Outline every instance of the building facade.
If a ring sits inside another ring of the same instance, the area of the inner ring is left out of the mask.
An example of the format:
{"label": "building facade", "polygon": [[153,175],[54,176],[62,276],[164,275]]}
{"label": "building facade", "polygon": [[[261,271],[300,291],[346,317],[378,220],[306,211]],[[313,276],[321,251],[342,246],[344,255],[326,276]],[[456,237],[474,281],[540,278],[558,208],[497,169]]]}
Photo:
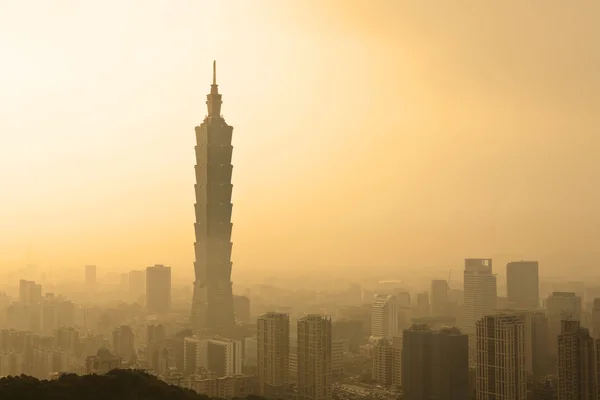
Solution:
{"label": "building facade", "polygon": [[116,355],[120,357],[123,361],[132,362],[135,357],[135,345],[134,347],[135,336],[133,331],[130,326],[126,325],[122,325],[113,330],[113,348]]}
{"label": "building facade", "polygon": [[403,332],[402,358],[402,387],[404,391],[404,399],[411,400],[429,399],[444,400],[464,399],[468,398],[469,380],[468,336],[461,333],[459,329],[454,327],[447,327],[432,331],[426,324],[414,324],[411,328]]}
{"label": "building facade", "polygon": [[298,320],[297,326],[298,343],[297,354],[298,371],[297,375],[299,400],[331,400],[331,386],[332,382],[331,375],[332,341],[332,327],[331,318],[318,315],[310,315]]}
{"label": "building facade", "polygon": [[257,353],[259,392],[261,396],[267,398],[278,399],[284,397],[288,384],[289,379],[290,325],[289,315],[282,313],[268,313],[259,317],[257,323]]}
{"label": "building facade", "polygon": [[508,263],[506,268],[507,280],[507,299],[509,307],[533,310],[539,308],[539,267],[537,261],[519,261]]}
{"label": "building facade", "polygon": [[448,316],[448,282],[445,280],[432,280],[431,285],[431,315],[435,317],[444,316]]}
{"label": "building facade", "polygon": [[397,298],[393,295],[383,295],[377,294],[373,296],[371,311],[371,336],[375,338],[385,338],[391,340],[393,337],[398,335],[399,327],[398,317],[399,315],[399,307]]}
{"label": "building facade", "polygon": [[217,377],[231,377],[243,374],[242,373],[242,342],[240,341],[226,338],[216,338],[210,340],[207,345],[207,350],[206,354],[207,360],[207,367],[209,371],[215,373]]}
{"label": "building facade", "polygon": [[526,325],[526,313],[497,313],[499,314],[483,316],[476,324],[476,400],[483,400],[493,399],[498,400],[527,400]]}
{"label": "building facade", "polygon": [[579,321],[573,320],[565,320],[561,322],[561,333],[558,337],[558,400],[590,400],[597,399],[598,389],[598,384],[596,374],[596,359],[594,345],[594,341],[590,335],[588,330],[580,327]]}
{"label": "building facade", "polygon": [[378,384],[384,386],[390,386],[393,384],[394,372],[394,350],[390,341],[384,338],[382,338],[375,343],[372,350],[372,361],[373,365],[372,370],[372,379]]}
{"label": "building facade", "polygon": [[170,311],[171,305],[171,268],[160,265],[155,265],[146,269],[146,308],[149,313],[166,314]]}
{"label": "building facade", "polygon": [[546,300],[546,313],[548,321],[548,355],[551,360],[556,361],[558,354],[558,348],[557,343],[558,337],[561,333],[563,320],[581,320],[582,306],[582,302],[581,297],[577,296],[575,292],[553,292]]}
{"label": "building facade", "polygon": [[462,331],[470,335],[475,334],[475,325],[477,321],[485,315],[492,313],[497,308],[497,286],[496,277],[492,272],[492,259],[465,259],[464,282],[464,314]]}

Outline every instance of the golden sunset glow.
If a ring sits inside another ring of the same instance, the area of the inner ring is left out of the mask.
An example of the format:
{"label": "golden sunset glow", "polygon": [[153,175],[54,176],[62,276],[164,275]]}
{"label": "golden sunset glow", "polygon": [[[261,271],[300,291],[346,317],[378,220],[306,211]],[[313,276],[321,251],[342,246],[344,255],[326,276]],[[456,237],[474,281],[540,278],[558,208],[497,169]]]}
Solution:
{"label": "golden sunset glow", "polygon": [[460,264],[466,255],[539,259],[558,252],[595,253],[598,240],[600,89],[598,45],[600,41],[599,2],[492,1],[216,0],[6,1],[0,1],[0,266],[8,268],[28,264],[79,267],[91,263],[107,269],[146,267],[158,263],[172,266],[174,275],[192,277],[194,230],[194,128],[204,118],[214,58],[226,122],[233,126],[233,275],[267,268],[351,268],[364,265],[398,266]]}

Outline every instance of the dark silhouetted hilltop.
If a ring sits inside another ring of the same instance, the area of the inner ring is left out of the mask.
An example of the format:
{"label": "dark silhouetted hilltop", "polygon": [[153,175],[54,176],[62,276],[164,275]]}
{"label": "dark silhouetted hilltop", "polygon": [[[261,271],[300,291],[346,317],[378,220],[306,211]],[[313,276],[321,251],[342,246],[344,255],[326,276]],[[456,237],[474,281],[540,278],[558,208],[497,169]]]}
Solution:
{"label": "dark silhouetted hilltop", "polygon": [[[5,400],[153,400],[210,400],[208,396],[200,395],[193,391],[168,384],[145,372],[133,370],[114,370],[104,375],[87,375],[81,376],[74,374],[65,374],[54,380],[41,380],[28,376],[9,377],[0,379],[0,399]],[[259,396],[253,399],[260,400]]]}

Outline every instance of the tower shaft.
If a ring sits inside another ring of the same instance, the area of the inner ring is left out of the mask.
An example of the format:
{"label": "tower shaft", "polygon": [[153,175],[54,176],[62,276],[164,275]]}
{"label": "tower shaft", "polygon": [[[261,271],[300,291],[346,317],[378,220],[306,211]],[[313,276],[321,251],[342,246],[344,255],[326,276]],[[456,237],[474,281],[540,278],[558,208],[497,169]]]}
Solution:
{"label": "tower shaft", "polygon": [[228,336],[233,330],[235,323],[233,305],[231,274],[232,267],[231,258],[232,245],[231,240],[232,225],[231,221],[232,205],[231,201],[232,189],[231,178],[233,169],[231,162],[233,148],[231,143],[233,127],[228,125],[220,114],[222,101],[216,82],[216,69],[213,63],[213,82],[210,93],[207,97],[208,114],[200,126],[195,127],[196,141],[195,151],[196,157],[195,174],[196,178],[195,191],[195,261],[194,265],[195,275],[194,290],[191,319],[193,330],[197,333],[207,333]]}

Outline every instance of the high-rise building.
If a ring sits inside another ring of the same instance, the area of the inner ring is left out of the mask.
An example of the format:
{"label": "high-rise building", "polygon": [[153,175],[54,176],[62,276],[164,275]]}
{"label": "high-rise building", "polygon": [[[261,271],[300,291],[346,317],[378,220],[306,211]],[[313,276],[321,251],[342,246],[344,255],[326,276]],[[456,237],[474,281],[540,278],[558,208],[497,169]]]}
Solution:
{"label": "high-rise building", "polygon": [[548,321],[548,354],[551,359],[555,361],[558,354],[557,340],[558,336],[561,332],[562,320],[581,320],[582,303],[581,298],[573,292],[553,292],[546,300],[545,304]]}
{"label": "high-rise building", "polygon": [[133,362],[135,355],[134,340],[135,336],[133,331],[130,326],[125,325],[121,325],[113,331],[113,347],[116,355],[122,358],[123,361]]}
{"label": "high-rise building", "polygon": [[94,265],[86,265],[85,268],[85,285],[86,289],[88,292],[88,294],[93,293],[96,291],[96,281],[97,277],[96,272],[97,274],[96,266]]}
{"label": "high-rise building", "polygon": [[537,261],[520,261],[508,263],[506,268],[507,280],[507,299],[509,307],[524,309],[537,309],[539,306],[539,269]]}
{"label": "high-rise building", "polygon": [[68,352],[71,355],[76,355],[79,345],[79,332],[72,327],[59,327],[56,332],[56,346],[59,350]]}
{"label": "high-rise building", "polygon": [[146,285],[146,270],[133,270],[129,272],[128,286],[129,288],[129,293],[133,301],[138,301],[142,302],[145,301]]}
{"label": "high-rise building", "polygon": [[[243,370],[244,374],[254,375],[258,375],[258,337],[250,337],[244,339]],[[289,371],[289,361],[287,367]],[[289,379],[289,372],[288,374],[288,381]]]}
{"label": "high-rise building", "polygon": [[390,340],[394,337],[398,335],[398,318],[399,312],[398,301],[396,297],[392,295],[381,295],[377,294],[373,296],[371,315],[371,336],[377,338],[386,338]]}
{"label": "high-rise building", "polygon": [[430,309],[429,296],[428,292],[420,292],[422,293],[417,293],[415,311],[414,313],[415,317],[428,317],[430,314]]}
{"label": "high-rise building", "polygon": [[492,313],[497,308],[497,286],[496,277],[492,272],[492,259],[465,259],[464,282],[464,308],[463,331],[471,336],[475,331],[475,325],[477,321],[485,315]]}
{"label": "high-rise building", "polygon": [[166,331],[164,325],[160,324],[152,324],[147,326],[147,343],[150,344],[162,342],[166,339]]}
{"label": "high-rise building", "polygon": [[297,336],[290,336],[290,342],[289,349],[290,347],[289,360],[289,382],[292,384],[297,385],[298,379],[298,340]]}
{"label": "high-rise building", "polygon": [[402,385],[405,399],[409,400],[428,399],[431,387],[431,340],[432,332],[427,325],[413,325],[408,329],[404,329],[402,337]]}
{"label": "high-rise building", "polygon": [[216,82],[216,66],[213,62],[213,80],[210,93],[207,97],[208,114],[200,126],[195,128],[196,144],[195,227],[195,277],[191,319],[193,331],[213,331],[227,337],[235,327],[231,275],[232,267],[231,256],[232,244],[231,239],[232,225],[231,221],[232,205],[231,201],[232,189],[231,179],[232,175],[232,127],[227,124],[221,114],[222,98]]}
{"label": "high-rise building", "polygon": [[437,331],[432,331],[427,325],[415,324],[403,332],[402,365],[402,384],[405,400],[429,399],[450,400],[467,398],[469,384],[468,337],[456,328],[443,328]]}
{"label": "high-rise building", "polygon": [[444,400],[467,399],[469,390],[469,370],[468,347],[468,338],[466,334],[462,334],[458,328],[452,327],[446,327],[440,329],[432,334],[431,353],[432,358],[431,365],[431,395],[430,399]]}
{"label": "high-rise building", "polygon": [[257,354],[260,395],[266,398],[279,399],[285,397],[285,392],[287,388],[289,375],[289,363],[290,323],[288,314],[278,313],[271,312],[263,315],[258,318],[257,325],[257,333],[258,345]]}
{"label": "high-rise building", "polygon": [[394,372],[394,350],[390,341],[384,338],[380,338],[374,345],[372,351],[372,361],[373,365],[372,370],[372,378],[377,384],[385,386],[390,386],[393,384]]}
{"label": "high-rise building", "polygon": [[431,315],[435,317],[444,316],[448,316],[448,282],[445,280],[432,280],[431,285]]}
{"label": "high-rise building", "polygon": [[207,366],[209,371],[216,374],[219,377],[231,377],[241,375],[242,371],[242,345],[241,341],[224,338],[216,338],[209,341],[207,345]]}
{"label": "high-rise building", "polygon": [[592,308],[592,331],[591,333],[595,340],[596,339],[600,339],[600,298],[594,298]]}
{"label": "high-rise building", "polygon": [[342,339],[332,339],[332,358],[331,365],[332,377],[342,377],[344,373],[344,354],[346,346],[346,341]]}
{"label": "high-rise building", "polygon": [[52,336],[55,330],[59,327],[58,320],[58,306],[59,302],[52,293],[47,293],[42,301],[40,309],[40,320],[41,334],[44,336]]}
{"label": "high-rise building", "polygon": [[396,298],[400,307],[411,307],[411,298],[410,293],[404,290],[395,290],[393,294]]}
{"label": "high-rise building", "polygon": [[526,324],[527,313],[499,313],[484,316],[476,323],[476,399],[513,400],[527,400]]}
{"label": "high-rise building", "polygon": [[189,336],[184,338],[183,355],[183,374],[188,375],[194,374],[202,367],[207,367],[206,354],[206,347],[209,340],[203,340],[195,336]]}
{"label": "high-rise building", "polygon": [[171,268],[160,265],[146,268],[146,308],[149,313],[164,314],[170,312],[171,302]]}
{"label": "high-rise building", "polygon": [[561,333],[558,337],[558,400],[593,400],[597,399],[598,388],[596,380],[596,360],[594,346],[594,341],[590,335],[588,330],[580,327],[579,321],[573,320],[565,320],[561,322]]}
{"label": "high-rise building", "polygon": [[393,364],[392,368],[393,372],[392,383],[395,386],[402,386],[402,354],[403,340],[401,336],[393,338],[391,343],[392,347],[392,360]]}
{"label": "high-rise building", "polygon": [[310,315],[298,320],[297,324],[298,346],[297,352],[298,374],[298,400],[331,400],[331,387],[332,325],[330,317],[319,315]]}
{"label": "high-rise building", "polygon": [[40,284],[37,284],[33,281],[29,281],[21,279],[19,283],[19,301],[26,305],[35,305],[39,304],[42,300],[42,288]]}
{"label": "high-rise building", "polygon": [[237,321],[239,321],[244,324],[251,324],[251,316],[250,299],[246,296],[233,296],[233,300],[235,316]]}
{"label": "high-rise building", "polygon": [[548,320],[544,312],[538,312],[540,311],[531,313],[531,332],[532,354],[532,372],[535,379],[541,379],[550,373],[548,358]]}

